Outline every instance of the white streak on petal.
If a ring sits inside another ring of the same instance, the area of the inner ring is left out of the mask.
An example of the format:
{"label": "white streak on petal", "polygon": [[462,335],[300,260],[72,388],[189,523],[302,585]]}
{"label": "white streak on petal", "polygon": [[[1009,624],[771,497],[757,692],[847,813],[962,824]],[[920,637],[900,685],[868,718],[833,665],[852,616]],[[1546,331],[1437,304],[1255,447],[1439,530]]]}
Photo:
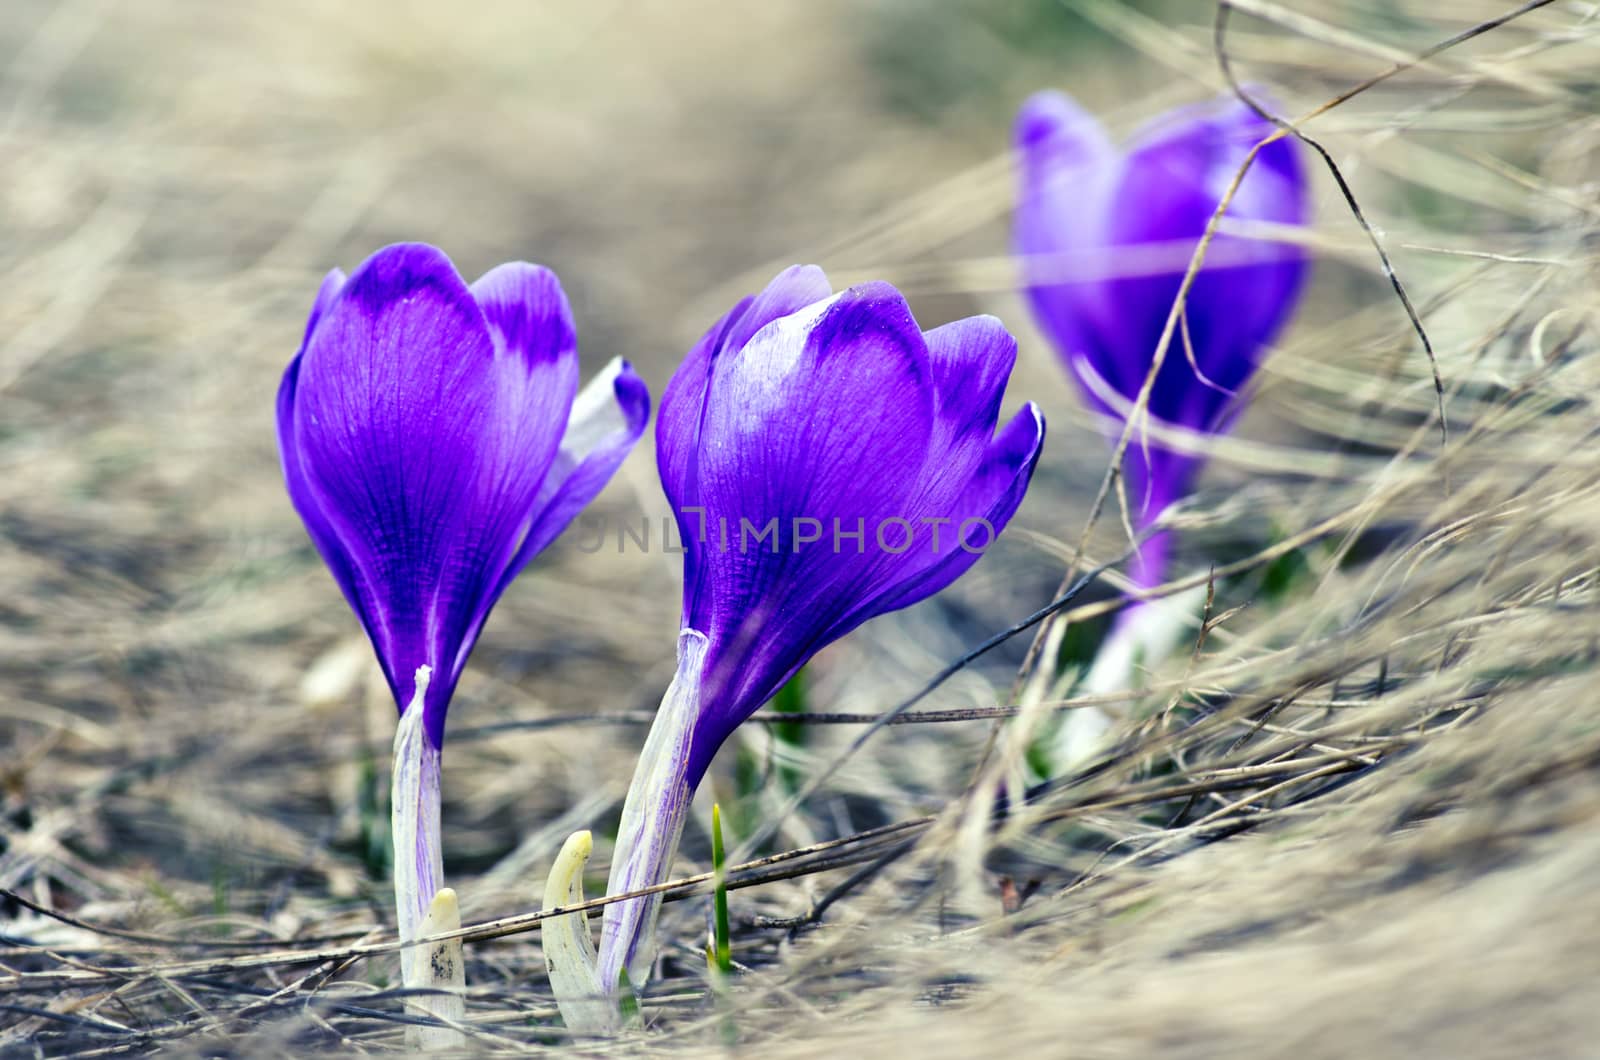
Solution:
{"label": "white streak on petal", "polygon": [[579,390],[570,413],[567,428],[560,445],[560,460],[570,460],[569,469],[612,434],[627,427],[627,421],[615,393],[615,381],[621,374],[625,363],[621,357],[615,357],[586,385]]}
{"label": "white streak on petal", "polygon": [[755,384],[760,394],[748,396],[742,403],[748,411],[739,425],[742,431],[753,434],[764,431],[769,408],[786,400],[782,393],[790,384],[791,377],[799,370],[802,356],[806,349],[810,333],[822,316],[850,292],[844,291],[770,322],[756,332],[736,356],[760,363],[759,371],[741,371],[741,378]]}

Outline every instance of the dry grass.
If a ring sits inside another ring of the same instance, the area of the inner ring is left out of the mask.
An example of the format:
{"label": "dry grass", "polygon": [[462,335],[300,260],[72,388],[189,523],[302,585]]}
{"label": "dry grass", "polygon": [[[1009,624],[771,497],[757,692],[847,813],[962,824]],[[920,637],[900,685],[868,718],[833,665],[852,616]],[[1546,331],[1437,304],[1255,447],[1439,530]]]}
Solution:
{"label": "dry grass", "polygon": [[[0,1055],[283,1054],[402,1048],[377,803],[392,722],[337,593],[303,537],[277,481],[270,400],[320,273],[400,237],[441,243],[470,275],[511,257],[555,266],[573,296],[587,365],[626,352],[659,392],[682,349],[733,297],[792,260],[819,260],[839,282],[879,275],[904,285],[925,323],[991,309],[1024,336],[1011,402],[1036,397],[1053,422],[1041,476],[1008,542],[942,598],[858,631],[811,667],[803,748],[754,723],[723,753],[715,796],[802,854],[734,872],[735,956],[747,969],[721,1001],[707,998],[703,886],[667,907],[665,972],[646,1004],[648,1036],[591,1051],[700,1051],[730,1039],[769,1055],[893,1051],[926,1055],[1588,1056],[1600,1025],[1584,985],[1600,973],[1600,711],[1592,694],[1600,627],[1600,450],[1595,444],[1600,9],[1556,2],[1386,81],[1305,126],[1341,165],[1413,297],[1436,350],[1451,430],[1442,442],[1428,364],[1366,238],[1322,173],[1312,296],[1265,372],[1254,409],[1184,513],[1180,573],[1216,589],[1196,650],[1151,673],[1125,741],[1086,775],[996,812],[982,794],[1018,772],[1032,716],[997,724],[1028,636],[1008,638],[909,709],[910,724],[863,728],[973,646],[1046,604],[1086,523],[1106,452],[1022,310],[1004,257],[1010,110],[1034,87],[1068,87],[1123,130],[1164,106],[1220,88],[1208,3],[975,3],[346,5],[21,0],[0,11],[0,733],[4,787],[0,835]],[[483,1051],[563,1048],[533,929],[547,861],[574,827],[606,828],[670,665],[678,573],[670,554],[585,555],[566,542],[545,555],[500,604],[457,697],[445,765],[446,866],[469,920],[469,1027]],[[1249,2],[1229,26],[1228,54],[1292,116],[1511,6],[1506,0]],[[637,453],[601,503],[616,517],[665,513],[649,452]],[[1065,605],[1079,628],[1116,607],[1111,578]],[[1122,550],[1114,497],[1087,540],[1091,560]],[[706,838],[691,824],[681,871],[704,869]],[[1278,594],[1294,544],[1299,580]]]}

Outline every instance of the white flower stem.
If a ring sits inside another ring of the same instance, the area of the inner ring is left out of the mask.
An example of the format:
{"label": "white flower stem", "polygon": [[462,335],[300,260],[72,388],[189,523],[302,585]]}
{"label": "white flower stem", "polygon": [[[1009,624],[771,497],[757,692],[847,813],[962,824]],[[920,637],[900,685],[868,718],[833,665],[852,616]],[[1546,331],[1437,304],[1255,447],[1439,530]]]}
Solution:
{"label": "white flower stem", "polygon": [[[687,779],[688,758],[694,725],[699,713],[703,670],[708,643],[704,634],[687,628],[679,634],[677,673],[665,694],[642,751],[624,805],[606,891],[613,896],[666,882],[682,835],[693,794]],[[606,906],[598,962],[599,982],[611,992],[619,986],[624,969],[632,988],[639,989],[647,980],[656,955],[655,926],[663,896],[657,894]]]}
{"label": "white flower stem", "polygon": [[[415,693],[409,706],[402,713],[395,737],[391,797],[391,836],[393,844],[393,872],[399,937],[404,942],[423,937],[421,927],[442,884],[442,859],[440,837],[440,752],[429,740],[424,725],[424,702],[432,670],[424,665],[415,672]],[[424,987],[424,947],[401,948],[402,983],[408,988]]]}

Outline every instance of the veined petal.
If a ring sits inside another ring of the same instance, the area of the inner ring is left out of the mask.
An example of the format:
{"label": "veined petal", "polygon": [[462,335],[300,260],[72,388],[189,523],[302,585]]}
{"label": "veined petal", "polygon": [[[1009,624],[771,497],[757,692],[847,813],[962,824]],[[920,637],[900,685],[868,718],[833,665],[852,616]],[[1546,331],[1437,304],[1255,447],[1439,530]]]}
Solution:
{"label": "veined petal", "polygon": [[704,404],[715,358],[739,352],[755,333],[772,321],[830,297],[833,291],[820,267],[795,265],[783,270],[761,293],[742,299],[701,337],[673,376],[663,396],[657,424],[657,444],[660,473],[669,501],[675,506],[694,503],[691,476],[694,455],[698,447]]}
{"label": "veined petal", "polygon": [[[1200,325],[1204,328],[1217,355],[1201,362],[1202,371],[1219,386],[1235,392],[1243,388],[1294,309],[1310,269],[1307,252],[1299,245],[1221,232],[1214,242],[1215,260],[1208,253],[1208,267],[1197,277],[1194,297],[1201,308]],[[1262,147],[1229,207],[1226,220],[1300,227],[1310,222],[1310,203],[1301,150],[1292,138],[1284,138]],[[1273,131],[1270,124],[1242,105],[1225,113],[1223,139],[1242,144],[1246,151]],[[1224,401],[1220,407],[1185,408],[1178,421],[1202,425],[1207,430],[1222,430],[1241,407],[1238,401]],[[1218,182],[1225,188],[1244,156],[1242,152]],[[1190,316],[1190,332],[1193,337],[1197,318]],[[1201,340],[1195,337],[1197,356]],[[1231,359],[1221,353],[1232,350]]]}
{"label": "veined petal", "polygon": [[[1134,166],[1163,166],[1184,183],[1200,187],[1211,196],[1213,210],[1224,194],[1250,150],[1274,132],[1275,125],[1235,98],[1228,96],[1174,109],[1143,124],[1130,138],[1124,153]],[[1303,191],[1304,176],[1298,151],[1292,148],[1293,138],[1286,136],[1263,148],[1229,207],[1229,215],[1297,224],[1307,220],[1308,208]]]}
{"label": "veined petal", "polygon": [[552,385],[569,387],[568,402],[577,387],[577,336],[568,301],[556,275],[546,268],[521,261],[499,265],[471,284],[471,293],[483,312],[498,350],[522,359],[531,372],[550,364],[563,372]]}
{"label": "veined petal", "polygon": [[[665,493],[678,518],[680,539],[689,543],[700,531],[700,522],[685,518],[686,509],[703,509],[699,496],[699,453],[705,406],[718,359],[737,355],[753,335],[772,321],[830,297],[832,291],[820,267],[795,265],[784,270],[757,295],[744,298],[704,334],[675,373],[663,395],[656,430],[658,469]],[[686,602],[696,597],[702,570],[696,550],[685,552],[684,580]],[[693,625],[685,611],[684,623]]]}
{"label": "veined petal", "polygon": [[[373,624],[367,610],[367,596],[360,591],[359,576],[329,520],[323,513],[315,490],[307,479],[294,429],[296,396],[304,351],[292,359],[284,374],[277,394],[276,421],[280,459],[288,494],[314,545],[365,629],[371,629]],[[314,327],[314,322],[307,327],[308,334]]]}
{"label": "veined petal", "polygon": [[[514,261],[495,267],[470,288],[483,313],[496,350],[495,383],[501,409],[495,424],[499,433],[487,448],[496,458],[497,494],[521,502],[505,509],[507,519],[496,531],[522,541],[498,573],[463,634],[454,667],[459,674],[494,603],[526,564],[558,534],[593,493],[585,494],[577,506],[569,506],[560,488],[599,437],[571,438],[579,371],[576,331],[568,302],[555,273],[541,266]],[[540,518],[558,498],[562,505],[549,521]],[[617,464],[627,451],[626,445],[617,456]],[[593,492],[605,483],[600,479]]]}
{"label": "veined petal", "polygon": [[327,273],[320,285],[312,307],[304,333],[300,349],[302,353],[325,312],[346,284],[347,278],[342,270],[335,268]]}
{"label": "veined petal", "polygon": [[[920,490],[910,505],[912,528],[904,536],[908,546],[906,558],[894,567],[891,576],[909,576],[912,565],[931,562],[957,546],[956,535],[962,519],[984,515],[983,505],[976,510],[966,497],[973,479],[992,458],[996,425],[1006,384],[1015,362],[1017,342],[995,317],[978,316],[959,320],[927,332],[939,408],[938,422],[928,461],[919,477]],[[929,521],[948,517],[955,521],[946,526]]]}
{"label": "veined petal", "polygon": [[[494,268],[473,284],[471,290],[485,318],[496,351],[494,371],[500,410],[493,423],[498,435],[488,450],[499,457],[497,492],[503,497],[527,498],[550,486],[548,473],[561,450],[578,387],[579,371],[576,334],[567,300],[555,274],[544,267],[514,261]],[[526,507],[515,512],[516,518],[531,520],[532,513]],[[509,578],[504,578],[495,592],[496,597]],[[522,533],[522,523],[512,533]]]}
{"label": "veined petal", "polygon": [[[1025,404],[987,446],[975,471],[967,478],[958,498],[936,513],[949,519],[940,537],[920,532],[914,540],[918,563],[893,572],[893,580],[849,619],[849,626],[829,635],[831,640],[871,617],[903,608],[943,590],[972,567],[1003,531],[1022,502],[1043,449],[1046,427],[1041,411],[1031,402]],[[939,474],[937,467],[930,467],[928,474]]]}
{"label": "veined petal", "polygon": [[[528,391],[526,361],[500,353],[482,310],[443,253],[423,245],[398,245],[378,252],[356,272],[313,329],[294,381],[289,429],[307,505],[316,508],[338,560],[330,561],[367,628],[397,698],[418,665],[435,667],[434,685],[426,704],[429,737],[439,746],[445,712],[471,638],[494,600],[494,590],[529,521],[528,512],[554,450],[516,404]],[[508,389],[513,361],[524,385]]]}
{"label": "veined petal", "polygon": [[671,378],[662,395],[656,426],[658,470],[667,498],[675,510],[696,503],[695,467],[705,403],[715,359],[731,326],[747,309],[753,298],[747,296],[718,321],[697,341]]}
{"label": "veined petal", "polygon": [[[935,406],[927,346],[902,297],[887,284],[867,284],[773,321],[757,333],[739,354],[717,363],[699,449],[699,498],[707,516],[702,539],[685,542],[701,567],[700,580],[685,592],[687,624],[708,634],[716,660],[742,659],[741,665],[714,661],[709,684],[715,701],[741,704],[721,722],[731,728],[745,702],[752,711],[795,654],[807,654],[854,588],[871,581],[879,557],[870,549],[872,528],[885,517],[899,515],[917,493],[934,427]],[[770,545],[745,535],[771,528]]]}
{"label": "veined petal", "polygon": [[[1166,422],[1213,431],[1253,373],[1263,350],[1287,317],[1304,274],[1304,255],[1299,249],[1219,232],[1208,247],[1206,260],[1186,297],[1186,329],[1175,332],[1150,399],[1150,412]],[[1241,104],[1191,108],[1161,120],[1130,147],[1121,183],[1109,208],[1113,245],[1165,244],[1192,252],[1237,170],[1253,146],[1272,131],[1272,126]],[[1117,308],[1119,341],[1124,350],[1120,374],[1106,378],[1130,400],[1141,386],[1187,265],[1186,253],[1171,273],[1118,277],[1107,285],[1107,300]],[[1245,178],[1225,217],[1236,220],[1302,224],[1308,210],[1293,143],[1284,139],[1266,147]],[[1188,357],[1190,348],[1204,378],[1197,377]]]}
{"label": "veined petal", "polygon": [[1013,248],[1018,257],[1025,291],[1039,324],[1065,358],[1078,354],[1099,358],[1103,348],[1094,327],[1107,313],[1101,282],[1108,268],[1105,247],[1106,204],[1114,191],[1121,159],[1097,121],[1068,97],[1058,92],[1041,92],[1030,98],[1020,110],[1014,131],[1019,183],[1013,228]]}
{"label": "veined petal", "polygon": [[[685,509],[702,509],[698,488],[698,458],[706,397],[710,387],[715,355],[732,321],[752,300],[748,297],[741,301],[700,339],[673,375],[663,393],[656,423],[656,443],[658,472],[665,494],[677,520],[680,540],[688,543],[696,532],[696,526],[685,522]],[[692,587],[698,585],[699,565],[695,553],[685,550],[683,580],[685,602],[693,597]]]}
{"label": "veined petal", "polygon": [[971,449],[974,464],[992,436],[1006,385],[1016,360],[1017,342],[996,317],[981,315],[954,321],[925,333],[933,374],[941,439],[935,447],[946,446],[954,453]]}
{"label": "veined petal", "polygon": [[[908,513],[909,531],[885,548],[881,539],[868,542],[869,553],[856,562],[848,580],[833,581],[803,572],[793,575],[797,588],[786,601],[755,613],[763,618],[713,644],[707,667],[700,723],[696,726],[691,784],[696,783],[717,749],[733,729],[775,693],[813,654],[872,618],[915,604],[948,586],[973,566],[1004,529],[1023,499],[1042,450],[1045,426],[1038,408],[1030,403],[997,435],[949,508],[885,508]],[[928,474],[943,474],[937,450],[930,452]],[[826,548],[811,551],[841,559]]]}
{"label": "veined petal", "polygon": [[701,497],[715,510],[753,519],[775,516],[851,517],[876,515],[911,490],[932,433],[934,410],[927,346],[902,297],[887,284],[867,284],[768,323],[736,356],[719,361],[713,379],[715,398],[708,404],[700,445]]}
{"label": "veined petal", "polygon": [[833,293],[824,271],[816,265],[792,265],[781,272],[732,320],[722,343],[722,350],[732,353],[742,350],[752,337],[771,322],[829,298]]}
{"label": "veined petal", "polygon": [[347,598],[355,606],[357,599],[354,587],[354,577],[325,518],[316,504],[314,495],[306,482],[298,448],[293,441],[293,430],[295,399],[301,362],[306,346],[325,312],[345,285],[347,276],[336,267],[328,273],[321,283],[310,312],[301,345],[285,371],[276,397],[276,422],[280,460],[291,502],[307,527],[308,533]]}
{"label": "veined petal", "polygon": [[649,391],[626,359],[615,358],[577,396],[557,455],[540,489],[528,535],[504,575],[502,588],[539,552],[550,544],[611,479],[642,434],[649,417],[650,405]]}

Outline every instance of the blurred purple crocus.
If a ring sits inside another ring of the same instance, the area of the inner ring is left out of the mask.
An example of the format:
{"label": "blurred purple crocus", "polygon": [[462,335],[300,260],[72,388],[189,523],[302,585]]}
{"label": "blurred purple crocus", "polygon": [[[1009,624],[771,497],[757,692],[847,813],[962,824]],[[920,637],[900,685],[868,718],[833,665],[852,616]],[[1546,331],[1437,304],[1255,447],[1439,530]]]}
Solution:
{"label": "blurred purple crocus", "polygon": [[[607,890],[616,895],[666,880],[693,793],[721,743],[816,653],[872,617],[908,606],[943,589],[973,565],[1021,504],[1043,444],[1045,425],[1037,408],[1028,403],[996,434],[1001,399],[1016,355],[1016,342],[997,319],[981,315],[922,332],[900,293],[884,282],[869,283],[834,294],[821,269],[795,266],[780,274],[763,292],[740,302],[696,344],[665,390],[657,426],[658,467],[687,551],[677,672],[657,715],[625,804]],[[626,969],[630,983],[643,984],[653,960],[658,896],[606,907],[597,981],[610,991]]]}
{"label": "blurred purple crocus", "polygon": [[[1119,434],[1150,371],[1160,338],[1195,249],[1245,156],[1274,127],[1234,99],[1178,109],[1147,124],[1124,148],[1115,147],[1095,120],[1064,94],[1046,91],[1026,101],[1014,127],[1021,181],[1014,220],[1014,245],[1035,319],[1056,348],[1089,405]],[[1309,218],[1307,186],[1297,147],[1287,138],[1263,147],[1238,188],[1188,292],[1184,311],[1151,389],[1147,412],[1160,431],[1136,435],[1122,462],[1132,523],[1141,532],[1188,492],[1204,457],[1194,443],[1179,449],[1155,435],[1189,431],[1197,440],[1226,431],[1242,408],[1242,394],[1269,344],[1293,311],[1309,266],[1301,247],[1272,238],[1271,226],[1303,226]],[[1081,689],[1094,693],[1122,688],[1132,667],[1161,651],[1184,627],[1169,605],[1151,604],[1124,609]],[[1057,766],[1071,765],[1085,757],[1110,720],[1098,710],[1072,711],[1057,744]],[[1128,572],[1136,588],[1150,588],[1164,580],[1170,542],[1167,532],[1146,536]]]}
{"label": "blurred purple crocus", "polygon": [[378,250],[347,279],[336,269],[323,280],[300,347],[284,375],[277,401],[278,439],[288,492],[314,543],[370,638],[402,715],[396,739],[393,805],[397,904],[401,938],[412,938],[441,882],[439,831],[439,761],[448,704],[468,656],[492,607],[513,579],[605,485],[642,433],[649,413],[649,393],[625,361],[615,360],[581,393],[574,323],[562,288],[552,271],[525,262],[500,265],[469,286],[439,249],[404,243]]}
{"label": "blurred purple crocus", "polygon": [[[1026,102],[1015,125],[1021,177],[1013,232],[1030,304],[1089,405],[1120,427],[1142,387],[1192,254],[1248,150],[1274,130],[1271,124],[1234,99],[1180,109],[1154,120],[1119,151],[1094,119],[1063,94],[1045,91]],[[1186,298],[1184,320],[1164,358],[1149,399],[1149,415],[1162,426],[1212,435],[1226,430],[1240,409],[1240,397],[1267,347],[1293,310],[1309,264],[1298,246],[1230,231],[1229,225],[1303,226],[1310,215],[1306,182],[1294,141],[1284,138],[1262,149],[1233,199]],[[1133,522],[1141,530],[1187,492],[1203,458],[1178,451],[1152,437],[1129,446],[1124,466]],[[1132,570],[1140,586],[1157,584],[1164,571],[1167,543],[1161,535],[1146,542]]]}

